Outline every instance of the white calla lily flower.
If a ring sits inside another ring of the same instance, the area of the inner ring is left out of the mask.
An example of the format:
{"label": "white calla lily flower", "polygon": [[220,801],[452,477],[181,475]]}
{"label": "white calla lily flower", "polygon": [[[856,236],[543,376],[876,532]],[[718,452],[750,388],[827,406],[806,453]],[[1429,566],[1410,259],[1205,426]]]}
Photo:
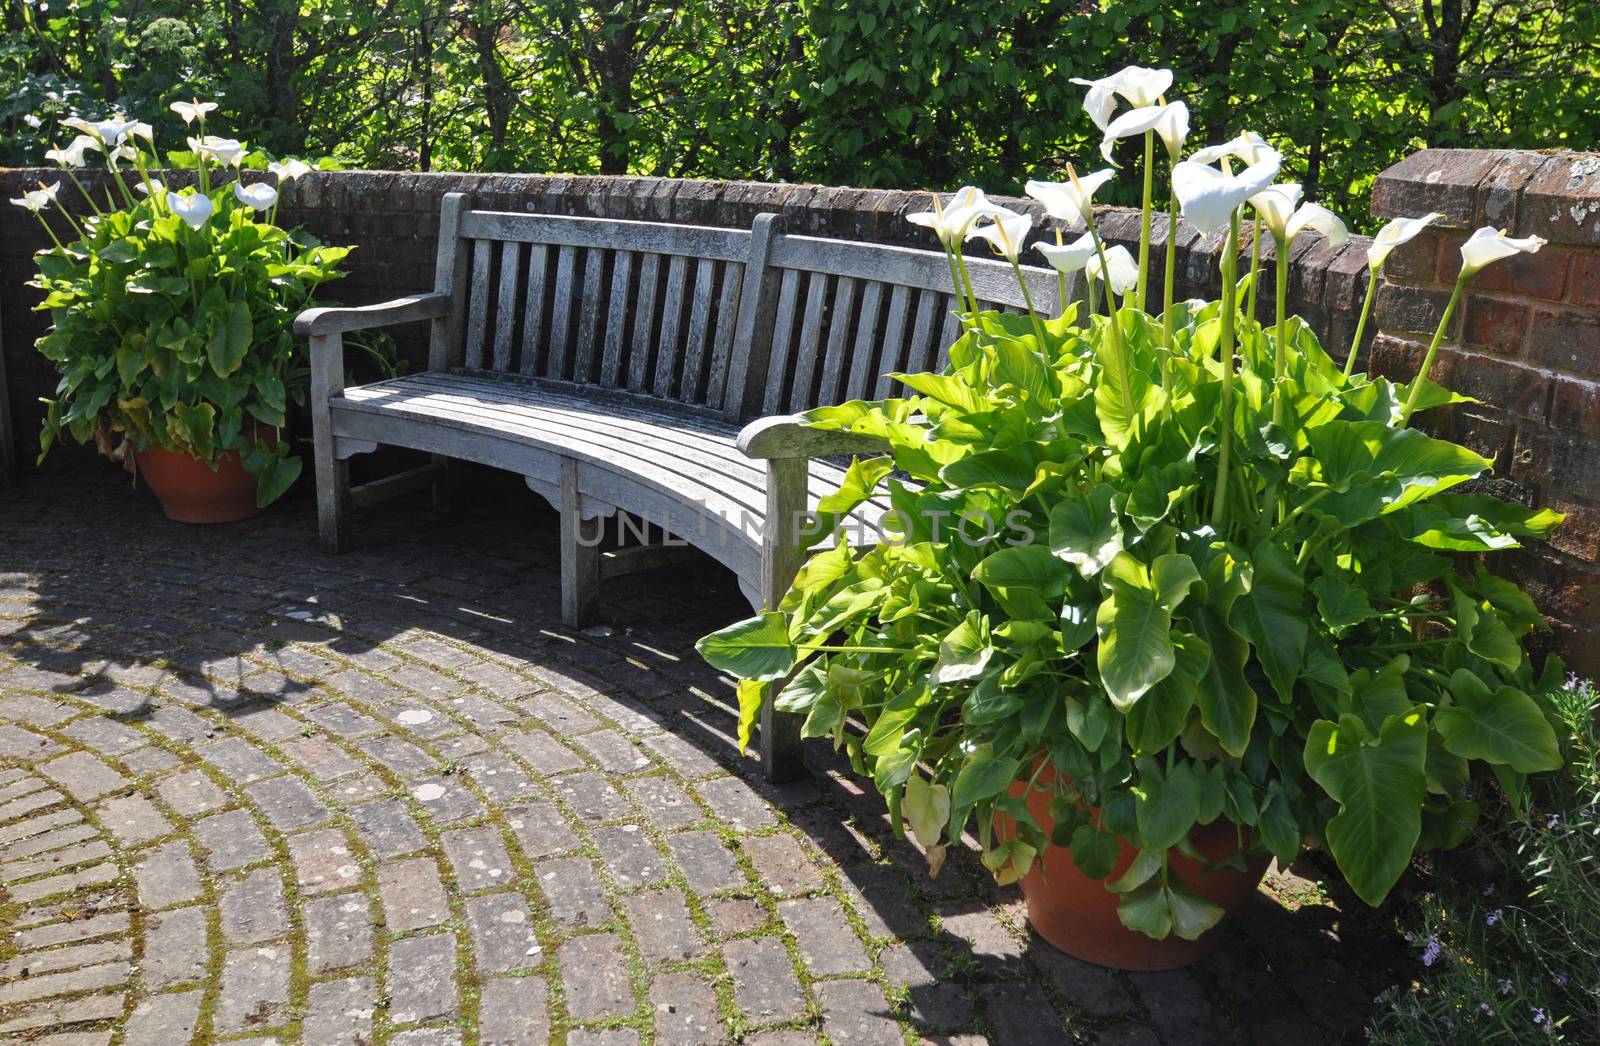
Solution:
{"label": "white calla lily flower", "polygon": [[87,134],[78,134],[66,148],[57,147],[46,151],[45,158],[58,163],[63,167],[78,168],[85,166],[86,160],[86,152],[90,150],[102,151],[103,147],[97,139]]}
{"label": "white calla lily flower", "polygon": [[171,210],[193,230],[199,230],[207,221],[215,210],[212,201],[205,195],[182,196],[174,192],[167,192],[166,201]]}
{"label": "white calla lily flower", "polygon": [[1487,225],[1475,231],[1460,248],[1462,263],[1460,279],[1465,280],[1488,265],[1500,260],[1512,257],[1519,253],[1536,253],[1548,241],[1536,235],[1523,238],[1511,238],[1503,231]]}
{"label": "white calla lily flower", "polygon": [[1343,220],[1321,204],[1308,202],[1300,205],[1290,217],[1286,230],[1285,241],[1291,242],[1307,229],[1313,230],[1324,236],[1330,247],[1337,249],[1343,246],[1349,238],[1349,231]]}
{"label": "white calla lily flower", "polygon": [[92,136],[102,143],[115,145],[121,141],[126,134],[138,125],[137,121],[124,120],[120,115],[104,120],[90,121],[75,117],[60,120],[63,125],[83,132]]}
{"label": "white calla lily flower", "polygon": [[1249,198],[1248,202],[1268,229],[1280,236],[1284,233],[1291,217],[1302,199],[1303,189],[1299,182],[1275,183]]}
{"label": "white calla lily flower", "polygon": [[1282,243],[1291,243],[1302,232],[1309,228],[1322,233],[1336,249],[1348,240],[1348,229],[1340,219],[1325,207],[1314,203],[1301,203],[1302,187],[1299,183],[1278,183],[1251,197],[1248,201],[1265,227]]}
{"label": "white calla lily flower", "polygon": [[1232,214],[1240,205],[1270,185],[1281,167],[1281,156],[1273,151],[1268,156],[1237,174],[1225,173],[1205,163],[1187,159],[1175,165],[1172,174],[1173,190],[1179,201],[1182,216],[1203,233],[1208,235],[1227,227]]}
{"label": "white calla lily flower", "polygon": [[139,150],[132,145],[124,144],[111,149],[107,154],[108,166],[113,170],[118,170],[118,161],[136,162],[140,155]]}
{"label": "white calla lily flower", "polygon": [[290,181],[309,173],[314,169],[310,165],[300,160],[291,158],[281,161],[274,161],[268,164],[267,170],[278,177],[280,183]]}
{"label": "white calla lily flower", "polygon": [[1106,131],[1116,106],[1116,97],[1121,96],[1129,105],[1138,108],[1156,105],[1173,84],[1172,70],[1129,66],[1109,76],[1093,80],[1074,77],[1071,82],[1089,87],[1083,107],[1100,130]]}
{"label": "white calla lily flower", "polygon": [[[1119,244],[1106,249],[1104,272],[1108,275],[1107,284],[1111,292],[1119,296],[1123,296],[1138,283],[1139,268],[1131,252],[1125,247]],[[1097,254],[1088,260],[1085,266],[1085,273],[1091,279],[1102,279],[1103,273],[1100,256]]]}
{"label": "white calla lily flower", "polygon": [[170,104],[169,108],[183,119],[186,125],[198,120],[203,124],[206,114],[218,108],[218,103],[212,102],[202,102],[196,99],[189,102],[175,101]]}
{"label": "white calla lily flower", "polygon": [[1082,176],[1075,182],[1045,182],[1033,180],[1027,181],[1025,189],[1027,195],[1042,204],[1050,216],[1069,224],[1088,221],[1092,213],[1092,199],[1097,190],[1114,177],[1116,172],[1108,168]]}
{"label": "white calla lily flower", "polygon": [[226,166],[238,166],[246,152],[246,143],[238,140],[207,135],[202,137],[189,137],[186,142],[193,151]]}
{"label": "white calla lily flower", "polygon": [[1067,244],[1038,243],[1034,247],[1044,255],[1050,265],[1063,274],[1071,274],[1084,269],[1092,258],[1096,257],[1096,248],[1093,235],[1086,233],[1074,241]]}
{"label": "white calla lily flower", "polygon": [[38,214],[51,204],[56,202],[60,187],[59,182],[46,186],[41,181],[39,189],[25,191],[21,198],[12,198],[8,201],[14,205],[22,207],[33,213]]}
{"label": "white calla lily flower", "polygon": [[931,229],[947,247],[956,248],[967,235],[972,223],[983,217],[991,217],[998,213],[1013,213],[990,202],[982,190],[972,186],[965,186],[958,190],[941,207],[935,194],[935,209],[907,215],[907,220],[916,225]]}
{"label": "white calla lily flower", "polygon": [[260,182],[245,186],[235,182],[233,189],[235,197],[241,202],[258,211],[265,211],[271,208],[278,200],[279,194],[273,186],[265,182]]}
{"label": "white calla lily flower", "polygon": [[140,181],[135,187],[135,190],[143,194],[159,196],[166,191],[166,185],[162,180],[153,178],[146,182]]}
{"label": "white calla lily flower", "polygon": [[153,144],[154,138],[154,130],[149,122],[136,122],[128,129],[127,136],[131,138],[141,138]]}
{"label": "white calla lily flower", "polygon": [[1367,252],[1369,266],[1375,270],[1381,269],[1392,251],[1420,234],[1426,227],[1444,216],[1441,212],[1431,212],[1419,218],[1396,218],[1387,223],[1374,238]]}
{"label": "white calla lily flower", "polygon": [[1130,110],[1121,114],[1105,128],[1101,152],[1106,161],[1115,165],[1111,155],[1115,142],[1123,138],[1134,137],[1153,130],[1157,131],[1171,154],[1176,155],[1188,130],[1188,107],[1180,101],[1166,105],[1153,105]]}
{"label": "white calla lily flower", "polygon": [[1189,157],[1190,161],[1207,164],[1215,163],[1224,157],[1232,157],[1240,160],[1247,166],[1253,165],[1272,155],[1277,155],[1277,151],[1270,146],[1260,134],[1246,130],[1227,142],[1199,149]]}
{"label": "white calla lily flower", "polygon": [[983,239],[989,242],[994,251],[1016,265],[1033,224],[1032,215],[1013,212],[1003,208],[995,208],[999,213],[989,215],[990,221],[986,224],[973,226],[966,234],[966,239]]}

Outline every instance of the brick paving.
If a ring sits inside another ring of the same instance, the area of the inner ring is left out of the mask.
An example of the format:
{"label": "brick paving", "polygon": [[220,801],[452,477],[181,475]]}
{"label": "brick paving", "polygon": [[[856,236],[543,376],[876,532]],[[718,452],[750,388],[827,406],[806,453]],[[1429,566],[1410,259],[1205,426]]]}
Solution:
{"label": "brick paving", "polygon": [[559,624],[553,514],[516,483],[490,483],[467,516],[435,523],[420,500],[396,503],[362,525],[366,549],[335,559],[316,552],[308,497],[297,494],[252,523],[204,530],[165,522],[149,496],[103,465],[83,462],[0,495],[0,1043],[561,1043],[1159,1043],[1356,1041],[1371,998],[1397,975],[1381,918],[1337,903],[1300,875],[1275,873],[1211,959],[1186,972],[1127,976],[1077,963],[1029,935],[1017,892],[994,888],[971,853],[956,854],[934,880],[911,843],[894,839],[877,798],[823,745],[810,751],[813,780],[772,789],[733,747],[732,689],[693,656],[693,639],[743,611],[733,581],[704,559],[616,581],[605,590],[606,627],[577,634]]}

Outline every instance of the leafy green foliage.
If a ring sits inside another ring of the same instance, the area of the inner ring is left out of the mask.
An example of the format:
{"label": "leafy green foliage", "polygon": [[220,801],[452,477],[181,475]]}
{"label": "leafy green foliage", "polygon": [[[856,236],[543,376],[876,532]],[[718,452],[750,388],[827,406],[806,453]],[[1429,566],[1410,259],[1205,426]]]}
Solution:
{"label": "leafy green foliage", "polygon": [[0,5],[0,163],[38,162],[48,142],[26,121],[123,108],[158,118],[162,134],[180,130],[165,103],[195,95],[224,102],[218,115],[275,153],[333,154],[347,164],[390,169],[482,169],[779,179],[911,188],[978,183],[1017,190],[1028,172],[1044,172],[1099,143],[1070,77],[1102,75],[1130,62],[1172,68],[1192,104],[1196,141],[1228,139],[1244,124],[1278,130],[1295,179],[1340,212],[1362,213],[1373,175],[1421,145],[1584,149],[1599,137],[1600,7],[1571,0],[1521,0],[1513,4],[1364,0],[1012,0],[983,4],[903,0],[802,3],[797,0],[514,0],[351,2],[347,0],[271,0],[235,10],[169,0],[54,0]]}
{"label": "leafy green foliage", "polygon": [[303,468],[287,439],[265,438],[285,426],[290,400],[303,400],[304,362],[291,325],[315,287],[340,275],[336,267],[350,249],[322,246],[302,233],[290,233],[235,197],[232,181],[205,192],[214,211],[195,229],[174,212],[163,190],[134,192],[128,183],[152,189],[141,162],[138,171],[112,172],[124,205],[92,204],[94,213],[82,220],[79,238],[37,254],[38,276],[30,283],[45,293],[39,308],[50,313],[51,327],[36,345],[61,375],[41,436],[41,457],[62,434],[107,448],[114,439],[124,438],[135,448],[162,447],[213,463],[225,452],[239,452],[245,469],[257,477],[257,501],[262,507],[284,495]]}
{"label": "leafy green foliage", "polygon": [[[1169,851],[1191,853],[1190,829],[1223,816],[1248,831],[1248,850],[1228,860],[1293,859],[1306,839],[1328,849],[1359,896],[1377,905],[1420,849],[1456,845],[1477,821],[1477,805],[1458,793],[1466,780],[1490,776],[1513,797],[1560,760],[1549,701],[1559,670],[1536,674],[1520,640],[1542,624],[1525,594],[1459,556],[1547,534],[1559,516],[1455,491],[1490,467],[1472,451],[1373,416],[1374,404],[1400,399],[1384,379],[1343,375],[1299,321],[1284,324],[1285,339],[1239,314],[1239,359],[1218,358],[1218,303],[1175,304],[1170,341],[1161,320],[1125,303],[1112,320],[968,313],[944,374],[901,376],[911,396],[812,411],[812,425],[886,438],[901,475],[871,470],[905,523],[905,535],[853,548],[842,534],[804,570],[779,608],[706,638],[700,649],[712,664],[744,679],[773,679],[796,668],[817,682],[781,705],[822,719],[805,732],[832,737],[891,799],[912,779],[949,789],[949,841],[975,821],[988,866],[1007,882],[1050,843],[1070,847],[1084,869],[1108,869],[1118,838],[1141,855],[1115,883],[1125,924],[1154,935],[1197,936],[1222,914],[1168,873]],[[1037,822],[1018,798],[1024,786],[1051,791],[1052,825]],[[998,811],[1016,820],[1016,833],[997,839],[990,827]],[[867,724],[865,740],[842,728],[844,708]],[[928,525],[953,516],[989,522],[963,529]],[[849,483],[853,504],[866,494],[859,468]]]}

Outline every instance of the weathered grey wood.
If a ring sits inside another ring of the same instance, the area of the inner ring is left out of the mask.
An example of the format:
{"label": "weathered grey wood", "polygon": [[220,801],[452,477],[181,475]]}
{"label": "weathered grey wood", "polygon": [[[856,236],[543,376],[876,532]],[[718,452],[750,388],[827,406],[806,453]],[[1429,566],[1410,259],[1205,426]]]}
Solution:
{"label": "weathered grey wood", "polygon": [[678,544],[655,543],[601,552],[600,576],[603,580],[652,569],[682,561],[690,551],[688,543]]}
{"label": "weathered grey wood", "polygon": [[464,322],[469,256],[461,247],[461,221],[469,205],[469,197],[462,193],[446,193],[441,202],[440,225],[436,257],[434,292],[446,295],[450,303],[449,311],[435,318],[431,327],[428,360],[429,369],[442,370],[452,365],[460,350],[461,334]]}
{"label": "weathered grey wood", "polygon": [[563,457],[560,466],[560,518],[562,619],[570,627],[581,628],[591,624],[598,606],[599,566],[599,543],[604,520],[581,518],[579,504],[579,464],[575,459]]}
{"label": "weathered grey wood", "polygon": [[521,245],[513,241],[507,241],[501,245],[500,258],[499,289],[496,301],[492,369],[499,373],[509,370],[513,344],[515,325],[518,313],[517,300],[519,286]]}
{"label": "weathered grey wood", "polygon": [[933,333],[942,294],[931,289],[919,291],[911,337],[907,349],[905,369],[912,373],[929,369],[933,361]]}
{"label": "weathered grey wood", "polygon": [[885,439],[840,431],[814,428],[806,425],[798,416],[779,416],[763,418],[748,424],[741,430],[737,440],[738,449],[750,458],[772,460],[843,455],[874,455],[886,452],[890,445]]}
{"label": "weathered grey wood", "polygon": [[605,251],[591,247],[587,253],[584,273],[579,325],[573,375],[574,380],[586,383],[594,381],[597,343],[599,335],[599,318],[604,290],[604,273]]}
{"label": "weathered grey wood", "polygon": [[442,464],[431,463],[350,488],[349,495],[352,508],[359,510],[364,509],[386,500],[417,490],[440,485],[445,478],[448,467]]}
{"label": "weathered grey wood", "polygon": [[545,245],[535,243],[529,247],[529,256],[527,290],[524,305],[522,343],[518,371],[524,375],[534,375],[537,371],[544,330],[544,306],[546,286],[546,266],[548,249]]}
{"label": "weathered grey wood", "polygon": [[[787,383],[786,409],[799,410],[811,401],[814,374],[818,363],[825,312],[827,308],[826,295],[829,277],[825,272],[814,271],[806,273],[806,289],[805,306],[799,335],[794,346],[794,375],[792,381]],[[780,387],[784,385],[782,372],[776,371],[769,375],[769,382]]]}
{"label": "weathered grey wood", "polygon": [[484,364],[484,356],[488,310],[490,297],[489,277],[492,261],[493,245],[487,240],[473,240],[472,245],[472,274],[469,292],[470,302],[464,353],[465,366],[472,369],[481,369]]}
{"label": "weathered grey wood", "polygon": [[883,350],[879,366],[880,371],[872,398],[882,399],[894,395],[898,384],[887,374],[903,368],[906,327],[910,305],[910,289],[902,285],[896,285],[891,292],[882,344]]}
{"label": "weathered grey wood", "polygon": [[361,330],[442,317],[448,313],[452,301],[447,294],[431,292],[406,296],[382,303],[356,307],[320,307],[304,310],[295,317],[294,333],[306,336]]}
{"label": "weathered grey wood", "polygon": [[957,315],[957,306],[952,298],[946,301],[946,309],[936,348],[936,355],[931,369],[942,371],[948,363],[949,348],[961,335],[961,322]]}
{"label": "weathered grey wood", "polygon": [[312,335],[309,346],[310,366],[309,397],[313,428],[313,455],[316,477],[320,545],[326,551],[336,553],[344,550],[349,540],[350,511],[348,463],[335,455],[331,400],[343,390],[345,382],[341,332]]}
{"label": "weathered grey wood", "polygon": [[[853,242],[785,234],[774,247],[770,263],[776,267],[826,272],[839,276],[952,292],[953,286],[943,253],[878,244]],[[1024,299],[1010,263],[971,255],[965,260],[976,295],[981,299],[1007,305],[1023,306]],[[1021,267],[1035,303],[1047,315],[1053,315],[1058,291],[1057,275],[1055,269],[1026,265]]]}
{"label": "weathered grey wood", "polygon": [[678,397],[687,402],[706,402],[702,384],[712,320],[711,314],[716,264],[712,259],[701,258],[697,265],[690,314],[690,323],[685,343],[685,348],[679,381]]}
{"label": "weathered grey wood", "polygon": [[553,378],[565,378],[569,376],[569,332],[573,309],[573,288],[576,251],[572,246],[562,246],[558,252],[552,314],[551,333],[546,366],[546,376]]}
{"label": "weathered grey wood", "polygon": [[614,257],[610,296],[600,377],[600,384],[607,387],[617,387],[622,377],[621,369],[627,340],[629,294],[635,253],[628,251],[616,251]]}
{"label": "weathered grey wood", "polygon": [[[806,462],[802,459],[784,458],[767,461],[767,524],[763,542],[761,596],[766,610],[778,607],[805,558],[798,538],[804,522],[800,515],[806,510]],[[759,745],[764,776],[773,783],[787,782],[804,776],[805,770],[800,732],[803,720],[799,714],[779,712],[774,704],[777,690],[773,687],[761,709]]]}
{"label": "weathered grey wood", "polygon": [[795,270],[785,270],[782,275],[776,302],[775,324],[770,336],[770,352],[764,375],[765,386],[761,401],[763,412],[768,414],[784,410],[785,394],[789,387],[785,378],[794,338],[793,334],[795,317],[800,306],[802,274]]}
{"label": "weathered grey wood", "polygon": [[823,355],[823,366],[819,391],[816,397],[817,402],[833,402],[838,399],[843,378],[849,371],[850,332],[855,313],[855,298],[859,282],[854,277],[840,277],[836,282],[826,345]]}
{"label": "weathered grey wood", "polygon": [[870,396],[873,382],[877,375],[872,368],[879,355],[879,343],[877,339],[877,327],[885,284],[873,281],[865,284],[858,316],[856,335],[850,354],[848,376],[842,399],[862,399]]}
{"label": "weathered grey wood", "polygon": [[763,390],[769,371],[769,355],[773,348],[773,321],[777,281],[768,264],[772,246],[780,226],[781,218],[774,214],[760,214],[754,219],[742,281],[733,343],[739,349],[730,353],[722,405],[724,413],[734,419],[743,420],[747,411],[753,411],[763,400]]}
{"label": "weathered grey wood", "polygon": [[712,258],[725,261],[743,261],[748,253],[751,233],[747,230],[595,218],[522,214],[479,210],[467,214],[461,235],[471,238],[524,241],[579,248],[626,249],[647,253]]}
{"label": "weathered grey wood", "polygon": [[643,392],[648,386],[648,373],[652,344],[657,329],[654,318],[658,284],[660,256],[652,253],[644,256],[641,265],[638,296],[635,302],[628,375],[628,389]]}
{"label": "weathered grey wood", "polygon": [[[0,337],[0,487],[11,485],[15,480],[17,470],[16,449],[10,406],[3,337]],[[0,326],[3,326],[3,317],[0,317]]]}
{"label": "weathered grey wood", "polygon": [[685,290],[687,263],[682,255],[670,258],[662,309],[661,335],[654,369],[652,386],[654,394],[663,398],[670,396],[681,358],[681,328],[685,305]]}
{"label": "weathered grey wood", "polygon": [[744,267],[737,263],[725,263],[723,267],[722,284],[716,312],[716,327],[712,359],[707,372],[706,385],[702,402],[710,404],[720,404],[725,402],[735,332],[738,322],[741,286],[744,278]]}

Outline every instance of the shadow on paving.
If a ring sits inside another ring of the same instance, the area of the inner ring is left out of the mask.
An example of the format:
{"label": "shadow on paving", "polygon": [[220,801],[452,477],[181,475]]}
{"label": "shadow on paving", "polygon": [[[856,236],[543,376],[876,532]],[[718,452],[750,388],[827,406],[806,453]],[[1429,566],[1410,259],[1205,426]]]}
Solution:
{"label": "shadow on paving", "polygon": [[1311,863],[1270,881],[1228,930],[1217,953],[1188,971],[1140,975],[1107,971],[1069,958],[1029,933],[1017,891],[996,889],[971,851],[952,856],[936,880],[913,843],[895,838],[877,794],[822,742],[809,742],[810,781],[775,788],[762,781],[756,761],[736,753],[733,688],[694,655],[694,639],[748,611],[731,574],[705,556],[607,582],[601,596],[605,628],[576,632],[560,624],[555,513],[513,476],[473,471],[470,503],[452,520],[433,519],[424,496],[396,501],[357,517],[357,552],[329,557],[316,547],[313,498],[306,484],[254,521],[196,528],[166,521],[151,494],[102,461],[59,454],[51,469],[0,492],[0,589],[26,587],[24,607],[0,601],[0,652],[20,666],[0,673],[0,697],[8,686],[73,694],[127,723],[148,720],[159,707],[149,690],[232,717],[311,698],[324,683],[362,698],[359,687],[385,685],[352,670],[324,679],[332,664],[298,643],[323,646],[356,665],[383,662],[386,677],[435,699],[462,684],[417,662],[396,669],[385,645],[448,670],[458,649],[421,633],[473,646],[514,667],[524,668],[625,726],[643,716],[742,778],[805,833],[835,867],[869,934],[885,944],[877,961],[886,983],[904,985],[904,1004],[896,1014],[935,1042],[959,1042],[1030,1043],[1356,1042],[1377,992],[1407,975],[1404,953],[1387,919],[1345,894],[1323,897],[1312,882],[1325,876]]}

